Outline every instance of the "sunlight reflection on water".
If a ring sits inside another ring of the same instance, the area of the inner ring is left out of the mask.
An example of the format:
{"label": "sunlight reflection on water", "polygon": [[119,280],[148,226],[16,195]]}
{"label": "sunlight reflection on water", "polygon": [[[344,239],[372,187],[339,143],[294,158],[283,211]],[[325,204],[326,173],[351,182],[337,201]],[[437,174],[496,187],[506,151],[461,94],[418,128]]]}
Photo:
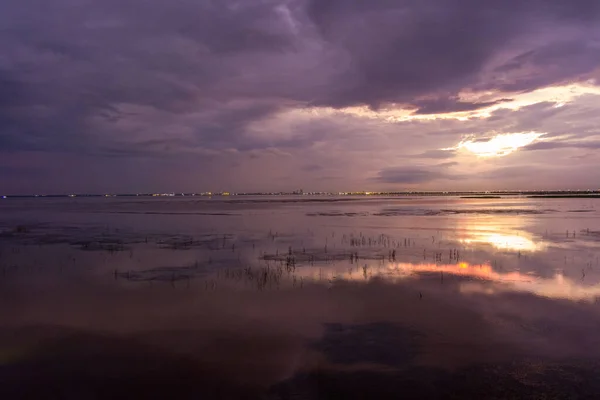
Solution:
{"label": "sunlight reflection on water", "polygon": [[498,233],[481,233],[475,232],[470,234],[469,233],[470,238],[462,239],[461,242],[468,245],[479,244],[488,244],[499,250],[525,251],[534,252],[546,250],[547,244],[542,241],[534,241],[533,237],[523,232],[519,235]]}

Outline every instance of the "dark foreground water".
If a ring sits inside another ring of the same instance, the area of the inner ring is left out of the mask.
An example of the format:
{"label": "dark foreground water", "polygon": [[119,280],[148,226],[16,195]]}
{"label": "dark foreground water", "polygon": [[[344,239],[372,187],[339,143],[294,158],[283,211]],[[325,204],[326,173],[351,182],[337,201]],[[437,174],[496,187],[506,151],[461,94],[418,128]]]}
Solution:
{"label": "dark foreground water", "polygon": [[0,199],[0,399],[118,399],[122,398],[225,399],[591,399],[600,398],[600,199],[339,198],[292,197],[166,198]]}

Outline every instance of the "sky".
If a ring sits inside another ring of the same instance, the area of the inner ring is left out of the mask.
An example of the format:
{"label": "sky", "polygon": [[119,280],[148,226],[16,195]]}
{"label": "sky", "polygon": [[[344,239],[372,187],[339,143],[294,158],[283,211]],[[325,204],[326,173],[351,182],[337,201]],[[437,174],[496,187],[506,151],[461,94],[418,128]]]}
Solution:
{"label": "sky", "polygon": [[19,0],[0,1],[0,194],[158,192],[321,190],[325,191],[561,189],[599,189],[600,185],[600,1],[590,0]]}

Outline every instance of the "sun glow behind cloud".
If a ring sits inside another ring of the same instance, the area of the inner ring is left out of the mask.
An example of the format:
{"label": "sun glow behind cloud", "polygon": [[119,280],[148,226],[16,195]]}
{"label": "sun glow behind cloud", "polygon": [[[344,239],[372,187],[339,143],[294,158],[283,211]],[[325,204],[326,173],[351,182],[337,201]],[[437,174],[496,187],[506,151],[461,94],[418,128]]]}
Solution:
{"label": "sun glow behind cloud", "polygon": [[487,139],[477,139],[472,136],[461,141],[454,149],[458,150],[463,149],[468,151],[480,157],[492,157],[505,156],[517,150],[534,142],[545,134],[534,132],[524,132],[520,133],[513,133],[499,134]]}
{"label": "sun glow behind cloud", "polygon": [[459,93],[458,100],[467,102],[480,103],[509,98],[509,100],[476,110],[430,114],[415,114],[414,109],[405,108],[401,105],[393,104],[375,111],[367,106],[356,106],[337,109],[326,107],[310,107],[304,110],[314,114],[345,114],[363,118],[378,119],[391,122],[450,120],[467,121],[473,119],[485,119],[491,117],[494,112],[502,109],[515,111],[525,107],[545,102],[555,103],[557,108],[567,105],[581,96],[588,95],[600,96],[600,88],[594,80],[585,82],[567,85],[548,87],[524,93],[476,92]]}

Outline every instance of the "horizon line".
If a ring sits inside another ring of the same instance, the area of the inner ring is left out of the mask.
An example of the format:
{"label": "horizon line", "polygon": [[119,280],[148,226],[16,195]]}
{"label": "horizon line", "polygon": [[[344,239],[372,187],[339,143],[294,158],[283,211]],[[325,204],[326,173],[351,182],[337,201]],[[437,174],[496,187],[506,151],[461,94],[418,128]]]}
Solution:
{"label": "horizon line", "polygon": [[193,197],[197,196],[202,197],[255,196],[281,196],[285,195],[294,196],[324,196],[328,195],[343,196],[374,196],[397,195],[466,195],[470,194],[475,195],[500,195],[537,194],[600,194],[600,189],[555,189],[533,190],[518,190],[508,189],[506,190],[467,190],[461,191],[451,190],[424,190],[382,191],[304,191],[300,190],[292,191],[274,191],[256,192],[252,191],[234,192],[223,191],[217,192],[151,192],[129,193],[90,193],[78,192],[68,193],[22,194],[0,194],[0,199],[16,198],[59,197]]}

